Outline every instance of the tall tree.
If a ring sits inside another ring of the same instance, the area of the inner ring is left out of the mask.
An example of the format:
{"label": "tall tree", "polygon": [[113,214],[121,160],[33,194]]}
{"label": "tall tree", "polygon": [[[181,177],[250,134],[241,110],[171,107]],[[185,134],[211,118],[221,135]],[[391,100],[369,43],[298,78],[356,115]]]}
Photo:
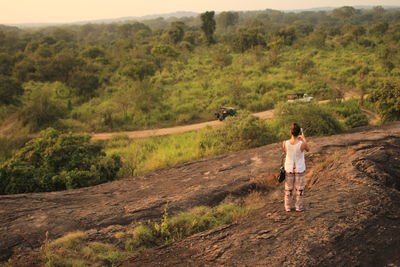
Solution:
{"label": "tall tree", "polygon": [[171,23],[171,25],[167,32],[168,36],[172,43],[176,44],[183,40],[184,34],[184,29],[185,25],[184,23],[180,21],[176,21],[176,22]]}
{"label": "tall tree", "polygon": [[202,29],[204,33],[208,44],[211,44],[215,42],[214,37],[213,35],[216,28],[216,23],[214,18],[215,12],[213,11],[206,11],[206,12],[201,14],[202,25],[201,28]]}

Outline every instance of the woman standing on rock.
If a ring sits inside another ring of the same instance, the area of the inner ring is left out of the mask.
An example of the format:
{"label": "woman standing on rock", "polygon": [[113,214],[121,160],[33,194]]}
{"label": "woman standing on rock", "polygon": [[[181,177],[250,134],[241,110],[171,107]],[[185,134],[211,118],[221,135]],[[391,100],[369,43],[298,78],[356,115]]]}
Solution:
{"label": "woman standing on rock", "polygon": [[302,130],[298,124],[294,123],[291,128],[291,138],[283,142],[283,149],[286,153],[285,163],[284,165],[286,173],[285,186],[285,190],[284,205],[287,212],[291,211],[293,199],[293,189],[295,189],[296,196],[295,199],[295,207],[296,211],[304,211],[303,202],[304,188],[305,184],[304,180],[304,176],[306,168],[305,163],[304,151],[309,151],[309,147],[305,138]]}

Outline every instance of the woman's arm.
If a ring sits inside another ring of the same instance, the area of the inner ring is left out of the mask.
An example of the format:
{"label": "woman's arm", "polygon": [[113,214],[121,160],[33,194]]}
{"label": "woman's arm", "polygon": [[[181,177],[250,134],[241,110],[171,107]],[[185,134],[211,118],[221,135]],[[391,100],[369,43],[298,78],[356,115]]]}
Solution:
{"label": "woman's arm", "polygon": [[286,152],[285,140],[284,142],[283,140],[282,147],[284,152]]}
{"label": "woman's arm", "polygon": [[304,134],[300,134],[302,135],[299,135],[299,137],[302,141],[302,143],[300,149],[303,153],[304,150],[308,152],[310,149],[305,137]]}

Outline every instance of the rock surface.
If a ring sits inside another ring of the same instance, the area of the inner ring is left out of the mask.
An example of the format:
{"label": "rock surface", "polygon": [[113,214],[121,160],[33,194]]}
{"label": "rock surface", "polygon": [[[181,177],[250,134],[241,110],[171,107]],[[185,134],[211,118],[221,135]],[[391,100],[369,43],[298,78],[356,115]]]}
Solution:
{"label": "rock surface", "polygon": [[[148,250],[137,257],[127,260],[121,266],[400,266],[400,122],[378,127],[364,127],[345,134],[327,137],[310,138],[312,150],[307,157],[308,170],[305,203],[306,211],[301,213],[294,212],[284,213],[282,199],[282,185],[266,199],[266,205],[232,224],[193,236],[168,245]],[[62,192],[0,196],[0,261],[12,257],[29,266],[42,263],[24,257],[28,251],[37,251],[44,239],[47,230],[53,239],[74,230],[99,230],[128,225],[135,221],[159,218],[166,203],[171,212],[187,209],[194,206],[217,204],[229,195],[240,195],[254,188],[257,179],[276,173],[280,163],[280,144],[272,144],[267,146],[209,158],[148,174],[129,178],[89,188]]]}

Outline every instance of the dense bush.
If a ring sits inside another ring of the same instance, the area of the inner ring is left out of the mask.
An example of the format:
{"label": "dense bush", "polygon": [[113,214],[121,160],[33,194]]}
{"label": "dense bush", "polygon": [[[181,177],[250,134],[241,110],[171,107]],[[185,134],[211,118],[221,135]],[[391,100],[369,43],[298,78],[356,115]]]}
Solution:
{"label": "dense bush", "polygon": [[251,148],[267,144],[273,142],[275,139],[270,131],[264,122],[247,112],[241,111],[237,116],[226,118],[223,126],[215,129],[210,130],[205,132],[200,143],[200,147],[203,149],[212,148],[218,151],[233,151],[243,149]]}
{"label": "dense bush", "polygon": [[370,101],[376,105],[382,117],[382,121],[391,121],[400,119],[400,79],[386,79],[379,84],[378,88],[374,90],[369,98]]}
{"label": "dense bush", "polygon": [[368,125],[368,119],[366,115],[362,112],[360,105],[357,100],[352,99],[352,100],[347,101],[343,102],[331,102],[325,105],[333,112],[334,114],[335,112],[348,128],[352,128],[362,126]]}
{"label": "dense bush", "polygon": [[94,185],[113,180],[116,176],[121,164],[118,156],[107,157],[103,151],[101,146],[90,143],[90,136],[86,135],[61,134],[55,130],[50,128],[42,132],[40,137],[30,141],[21,149],[16,152],[14,156],[3,164],[0,169],[0,194],[10,194],[32,192],[43,192],[77,188]]}
{"label": "dense bush", "polygon": [[362,113],[356,113],[358,114],[353,114],[346,118],[345,124],[349,127],[352,128],[361,126],[365,126],[368,125],[368,119],[366,115]]}
{"label": "dense bush", "polygon": [[272,125],[276,132],[277,137],[282,140],[290,136],[290,132],[289,132],[291,125],[295,122],[301,126],[306,136],[331,135],[342,131],[343,127],[327,108],[314,103],[280,103],[276,108]]}
{"label": "dense bush", "polygon": [[67,113],[67,105],[65,101],[57,98],[57,91],[60,87],[60,83],[49,84],[35,83],[30,83],[26,85],[27,91],[24,96],[23,102],[24,106],[20,110],[18,116],[23,125],[27,126],[30,131],[33,132],[53,125]]}

